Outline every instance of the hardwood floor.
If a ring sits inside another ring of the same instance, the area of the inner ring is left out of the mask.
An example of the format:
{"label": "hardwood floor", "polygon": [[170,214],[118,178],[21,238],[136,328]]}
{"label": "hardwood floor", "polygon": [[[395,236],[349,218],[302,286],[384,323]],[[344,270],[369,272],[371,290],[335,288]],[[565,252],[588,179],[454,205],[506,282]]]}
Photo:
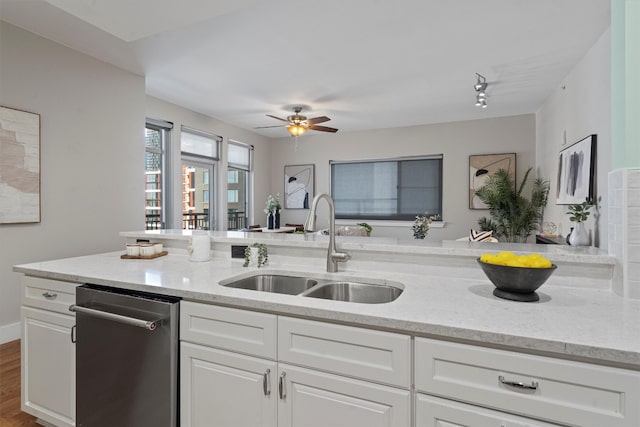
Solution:
{"label": "hardwood floor", "polygon": [[0,345],[0,426],[5,427],[43,427],[36,423],[36,418],[29,415],[21,411],[20,406],[21,382],[20,359],[20,340],[16,340],[5,344]]}

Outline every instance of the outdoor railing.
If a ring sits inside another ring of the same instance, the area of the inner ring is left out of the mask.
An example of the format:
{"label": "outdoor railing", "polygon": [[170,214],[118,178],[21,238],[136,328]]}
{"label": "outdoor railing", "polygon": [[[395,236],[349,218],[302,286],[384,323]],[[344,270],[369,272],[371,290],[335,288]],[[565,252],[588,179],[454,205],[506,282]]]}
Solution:
{"label": "outdoor railing", "polygon": [[[182,229],[190,229],[209,230],[209,220],[208,213],[203,212],[201,213],[184,213],[182,221]],[[246,218],[243,212],[233,211],[228,213],[228,230],[239,230],[247,227]],[[145,219],[145,230],[158,230],[163,228],[160,214],[146,214]]]}

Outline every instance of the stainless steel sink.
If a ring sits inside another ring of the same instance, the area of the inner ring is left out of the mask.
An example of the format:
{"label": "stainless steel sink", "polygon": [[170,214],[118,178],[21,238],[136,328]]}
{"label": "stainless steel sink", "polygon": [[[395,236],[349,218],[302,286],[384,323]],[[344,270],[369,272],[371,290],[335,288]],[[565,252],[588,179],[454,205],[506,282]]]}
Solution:
{"label": "stainless steel sink", "polygon": [[395,286],[353,282],[335,282],[319,285],[304,294],[304,296],[331,300],[373,304],[386,303],[393,301],[399,297],[403,290]]}
{"label": "stainless steel sink", "polygon": [[374,279],[366,279],[338,280],[279,274],[273,272],[264,274],[259,273],[251,276],[230,279],[220,282],[220,286],[257,291],[293,295],[329,300],[373,304],[387,303],[396,300],[403,291],[403,284],[375,283],[382,281]]}
{"label": "stainless steel sink", "polygon": [[306,277],[301,277],[270,274],[262,275],[262,274],[236,280],[226,283],[220,283],[224,286],[243,289],[284,294],[297,295],[309,289],[318,283],[316,280]]}

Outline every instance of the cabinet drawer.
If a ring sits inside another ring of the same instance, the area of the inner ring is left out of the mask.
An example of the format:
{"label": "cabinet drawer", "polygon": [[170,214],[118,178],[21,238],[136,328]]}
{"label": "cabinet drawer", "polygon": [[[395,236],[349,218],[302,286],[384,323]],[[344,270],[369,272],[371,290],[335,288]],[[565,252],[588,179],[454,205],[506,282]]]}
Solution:
{"label": "cabinet drawer", "polygon": [[448,427],[465,427],[469,426],[478,427],[558,427],[558,424],[551,424],[475,406],[465,404],[422,394],[417,394],[416,401],[416,427],[431,427],[435,426]]}
{"label": "cabinet drawer", "polygon": [[536,418],[564,424],[587,427],[617,426],[634,427],[640,425],[640,414],[638,403],[640,399],[640,372],[593,365],[482,347],[417,338],[415,345],[416,356],[415,361],[416,388],[420,391]]}
{"label": "cabinet drawer", "polygon": [[271,359],[276,359],[276,316],[269,314],[186,301],[181,301],[180,306],[180,339],[186,341],[218,348]]}
{"label": "cabinet drawer", "polygon": [[345,375],[407,388],[410,386],[410,372],[411,340],[409,336],[360,328],[285,317],[278,317],[278,360]]}
{"label": "cabinet drawer", "polygon": [[22,304],[24,305],[62,313],[67,315],[74,316],[74,313],[69,311],[69,306],[75,303],[76,287],[80,285],[79,283],[68,282],[56,280],[26,276],[22,276]]}

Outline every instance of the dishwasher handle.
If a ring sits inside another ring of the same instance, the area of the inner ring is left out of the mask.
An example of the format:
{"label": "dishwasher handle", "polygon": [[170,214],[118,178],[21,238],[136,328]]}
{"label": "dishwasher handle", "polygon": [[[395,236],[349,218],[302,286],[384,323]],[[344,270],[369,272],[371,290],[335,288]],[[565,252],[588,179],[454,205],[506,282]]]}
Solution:
{"label": "dishwasher handle", "polygon": [[129,325],[143,328],[151,331],[155,330],[159,323],[163,319],[151,320],[147,320],[130,317],[90,308],[74,304],[69,307],[69,311],[80,313],[113,321]]}

